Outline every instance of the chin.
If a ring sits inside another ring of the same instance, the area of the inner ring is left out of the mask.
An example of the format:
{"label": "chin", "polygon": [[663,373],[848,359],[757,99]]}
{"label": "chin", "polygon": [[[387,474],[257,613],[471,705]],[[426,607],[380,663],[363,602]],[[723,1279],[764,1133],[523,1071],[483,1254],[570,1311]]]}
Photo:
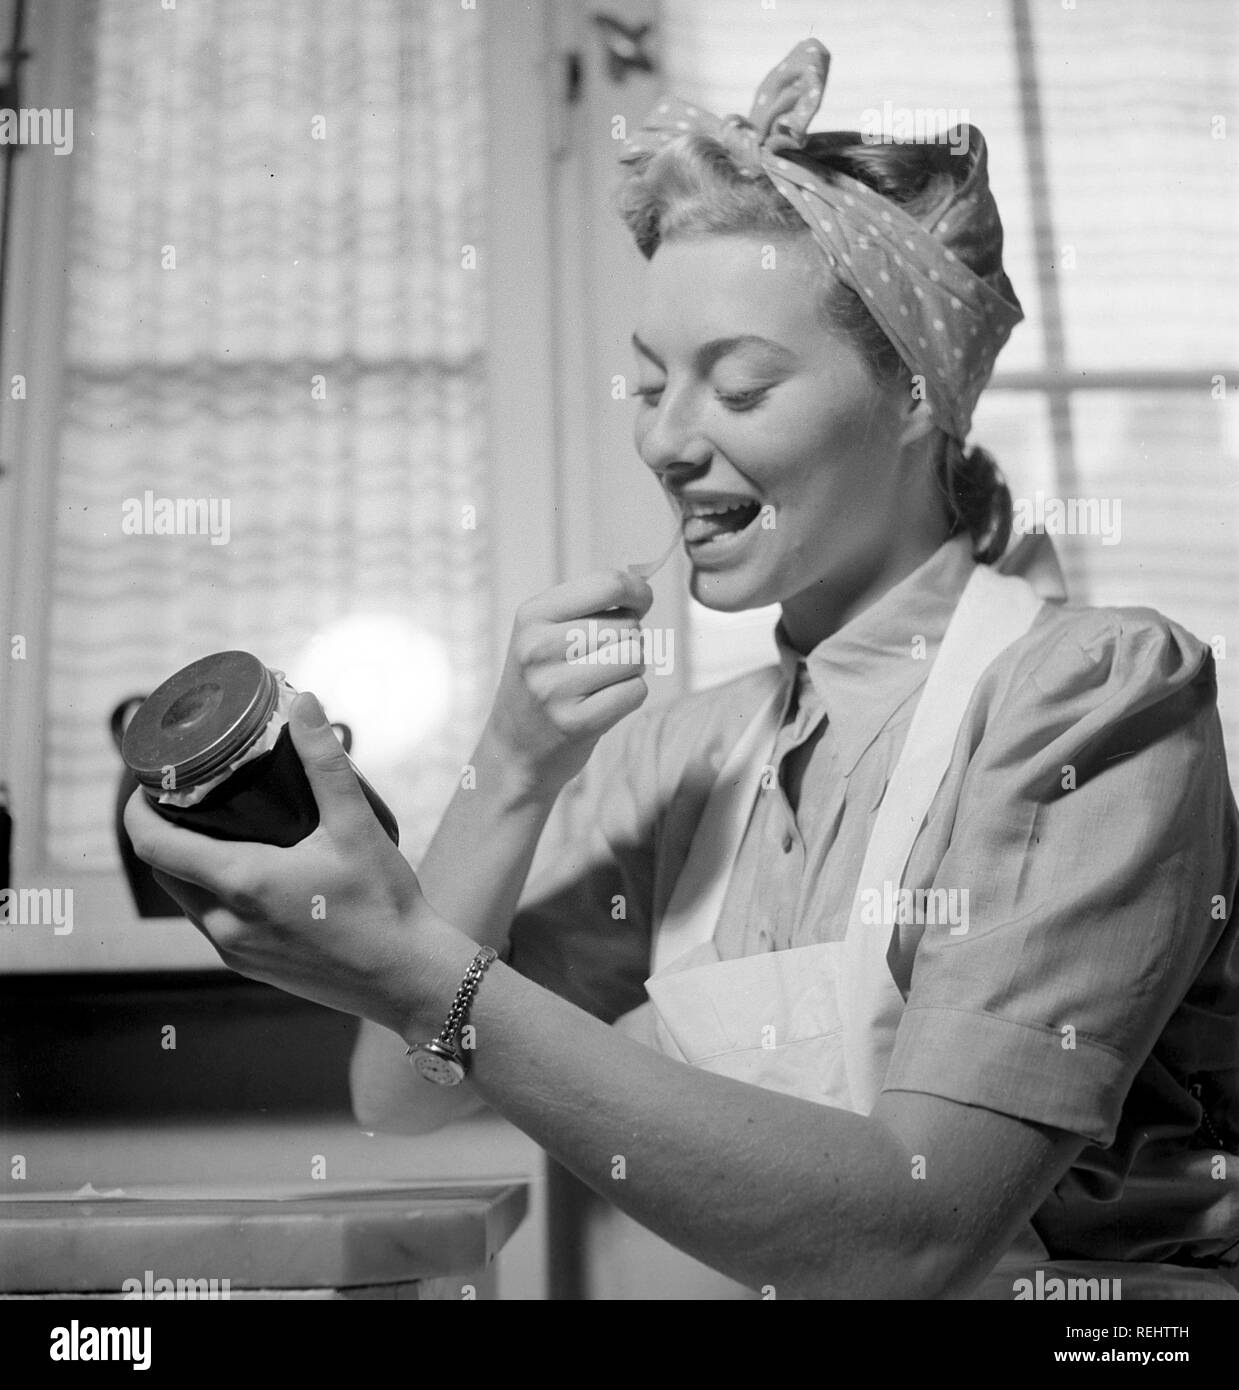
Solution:
{"label": "chin", "polygon": [[768,583],[757,582],[740,572],[721,573],[695,571],[690,578],[689,591],[692,597],[704,607],[720,612],[738,612],[766,607],[779,602],[779,596]]}

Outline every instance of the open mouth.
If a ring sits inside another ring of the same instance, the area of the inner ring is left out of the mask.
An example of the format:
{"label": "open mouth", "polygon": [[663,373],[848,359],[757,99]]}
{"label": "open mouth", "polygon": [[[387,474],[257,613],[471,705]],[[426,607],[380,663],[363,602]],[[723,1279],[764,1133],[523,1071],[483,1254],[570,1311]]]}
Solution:
{"label": "open mouth", "polygon": [[688,544],[705,544],[738,535],[752,525],[760,513],[762,507],[756,502],[738,502],[730,504],[720,503],[708,511],[696,509],[686,515],[683,527],[683,535]]}

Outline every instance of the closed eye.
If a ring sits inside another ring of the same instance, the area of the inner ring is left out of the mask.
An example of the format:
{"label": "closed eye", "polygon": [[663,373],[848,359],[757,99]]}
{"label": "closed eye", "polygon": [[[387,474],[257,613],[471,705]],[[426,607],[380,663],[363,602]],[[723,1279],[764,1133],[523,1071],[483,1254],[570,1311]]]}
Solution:
{"label": "closed eye", "polygon": [[761,402],[770,388],[763,386],[745,391],[732,393],[718,392],[718,398],[729,410],[740,411],[750,409]]}
{"label": "closed eye", "polygon": [[[767,385],[738,392],[716,392],[716,397],[727,409],[737,412],[742,412],[753,408],[762,402],[770,389]],[[634,397],[649,405],[656,405],[664,390],[661,385],[635,388],[632,393]]]}

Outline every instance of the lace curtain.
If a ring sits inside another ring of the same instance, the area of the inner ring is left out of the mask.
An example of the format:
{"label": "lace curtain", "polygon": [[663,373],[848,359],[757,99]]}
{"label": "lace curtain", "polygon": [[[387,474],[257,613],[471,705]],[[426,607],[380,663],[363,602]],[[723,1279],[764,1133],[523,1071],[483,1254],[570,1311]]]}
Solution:
{"label": "lace curtain", "polygon": [[[463,731],[476,726],[490,679],[486,508],[483,209],[485,189],[482,15],[454,1],[196,0],[169,10],[128,0],[97,0],[82,7],[72,222],[69,231],[66,381],[57,490],[45,773],[48,859],[81,870],[117,864],[110,822],[119,761],[106,726],[112,706],[207,652],[240,647],[293,674],[318,637],[346,618],[385,614],[445,664],[444,704],[418,744],[383,763],[381,789],[401,820],[405,850],[420,852],[464,759]],[[150,534],[160,500],[217,503],[212,528],[226,543],[203,534]],[[389,694],[394,715],[423,697],[416,670]],[[364,650],[353,654],[358,681],[384,678],[381,650]],[[353,752],[375,781],[363,727]]]}

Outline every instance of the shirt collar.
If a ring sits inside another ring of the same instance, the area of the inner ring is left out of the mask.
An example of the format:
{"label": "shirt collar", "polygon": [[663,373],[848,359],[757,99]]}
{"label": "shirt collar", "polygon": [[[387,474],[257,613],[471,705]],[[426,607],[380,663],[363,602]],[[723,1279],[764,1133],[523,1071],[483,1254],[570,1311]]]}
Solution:
{"label": "shirt collar", "polygon": [[774,633],[780,664],[789,682],[795,679],[798,665],[803,662],[814,690],[823,705],[839,748],[843,771],[847,775],[892,716],[924,681],[961,595],[975,568],[970,536],[963,534],[945,541],[928,560],[803,657],[788,644],[780,619]]}

